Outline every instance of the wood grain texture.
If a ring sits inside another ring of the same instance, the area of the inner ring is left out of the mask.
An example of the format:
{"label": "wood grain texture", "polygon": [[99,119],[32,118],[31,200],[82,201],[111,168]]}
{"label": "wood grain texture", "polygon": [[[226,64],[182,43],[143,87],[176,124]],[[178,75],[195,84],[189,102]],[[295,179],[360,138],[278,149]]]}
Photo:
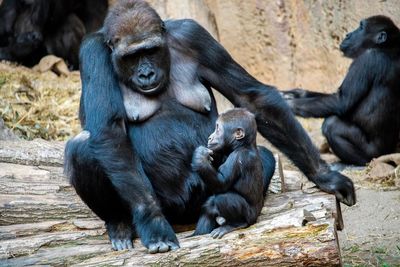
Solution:
{"label": "wood grain texture", "polygon": [[[246,266],[283,266],[314,265],[335,266],[340,265],[340,252],[336,235],[337,209],[335,197],[316,190],[303,182],[301,174],[291,171],[277,171],[273,181],[276,194],[269,194],[257,223],[249,228],[229,233],[221,239],[213,239],[209,236],[189,237],[193,230],[193,226],[174,226],[178,233],[181,248],[176,251],[154,255],[148,254],[137,238],[134,242],[135,248],[130,251],[114,252],[111,248],[104,225],[79,199],[62,173],[62,145],[43,141],[17,142],[0,142],[0,266],[59,265],[93,266]],[[283,187],[287,191],[281,193]],[[282,180],[285,184],[279,185]]]}

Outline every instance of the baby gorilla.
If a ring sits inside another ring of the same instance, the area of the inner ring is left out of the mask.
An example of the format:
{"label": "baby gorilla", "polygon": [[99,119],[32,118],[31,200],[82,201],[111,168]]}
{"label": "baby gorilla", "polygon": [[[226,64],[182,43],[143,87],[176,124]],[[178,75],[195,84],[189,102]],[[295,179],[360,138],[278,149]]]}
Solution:
{"label": "baby gorilla", "polygon": [[213,238],[219,238],[236,229],[247,227],[255,222],[262,209],[264,200],[264,183],[261,159],[256,144],[257,127],[254,115],[245,109],[235,108],[220,115],[217,120],[215,130],[208,139],[208,148],[201,146],[196,149],[193,155],[192,164],[193,169],[198,172],[211,195],[202,207],[202,212],[193,235],[200,235],[210,233]]}

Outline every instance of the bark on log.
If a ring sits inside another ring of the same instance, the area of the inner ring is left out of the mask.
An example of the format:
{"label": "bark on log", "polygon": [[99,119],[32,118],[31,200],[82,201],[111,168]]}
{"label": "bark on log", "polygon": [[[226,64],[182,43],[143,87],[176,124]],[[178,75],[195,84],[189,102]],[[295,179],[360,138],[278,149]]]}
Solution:
{"label": "bark on log", "polygon": [[63,164],[64,142],[50,142],[40,139],[36,139],[32,141],[21,140],[15,141],[0,141],[0,162],[16,163],[18,164],[38,166],[38,165],[53,166],[62,166]]}
{"label": "bark on log", "polygon": [[62,168],[58,167],[62,161],[62,146],[42,141],[36,142],[0,142],[0,266],[52,265],[105,266],[113,265],[122,266],[198,266],[283,266],[314,265],[335,266],[340,265],[340,254],[336,234],[336,218],[338,212],[334,196],[310,189],[305,190],[299,173],[283,171],[283,175],[275,175],[274,179],[278,181],[284,180],[287,192],[276,194],[269,194],[257,223],[251,227],[228,234],[221,239],[215,240],[208,236],[196,237],[186,237],[192,232],[193,228],[175,226],[175,230],[186,229],[177,235],[181,245],[179,250],[163,254],[150,255],[136,238],[133,251],[112,252],[103,223],[80,201],[62,173]]}

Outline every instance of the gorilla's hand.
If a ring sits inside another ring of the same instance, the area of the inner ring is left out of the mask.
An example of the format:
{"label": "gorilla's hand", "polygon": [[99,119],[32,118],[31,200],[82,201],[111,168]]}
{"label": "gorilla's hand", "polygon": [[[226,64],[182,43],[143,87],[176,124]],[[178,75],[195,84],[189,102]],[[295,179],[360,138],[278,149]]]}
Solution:
{"label": "gorilla's hand", "polygon": [[288,91],[280,92],[281,96],[286,100],[294,99],[299,98],[303,98],[307,96],[307,91],[303,89],[297,88],[289,90]]}
{"label": "gorilla's hand", "polygon": [[213,160],[213,158],[211,156],[213,152],[211,150],[204,146],[201,146],[197,147],[193,154],[192,161],[192,167],[194,170],[198,170],[205,166],[210,165],[210,164]]}
{"label": "gorilla's hand", "polygon": [[285,100],[288,105],[293,112],[293,113],[297,115],[302,116],[304,115],[302,111],[302,105],[298,105],[298,101],[303,99],[307,97],[308,92],[303,89],[297,88],[288,91],[282,92],[280,92],[281,95]]}
{"label": "gorilla's hand", "polygon": [[317,175],[312,179],[317,185],[320,189],[328,193],[335,194],[336,198],[341,202],[349,206],[355,205],[356,201],[356,196],[354,186],[352,181],[347,177],[335,171],[328,170],[324,172]]}

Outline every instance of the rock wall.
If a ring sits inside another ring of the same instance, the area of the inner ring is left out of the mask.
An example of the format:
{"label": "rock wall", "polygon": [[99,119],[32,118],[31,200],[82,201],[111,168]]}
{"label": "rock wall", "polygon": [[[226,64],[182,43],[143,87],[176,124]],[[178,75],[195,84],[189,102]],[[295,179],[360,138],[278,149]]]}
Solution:
{"label": "rock wall", "polygon": [[201,24],[212,32],[239,63],[245,67],[249,72],[265,83],[275,85],[281,89],[288,89],[294,87],[302,87],[317,91],[330,92],[335,91],[340,84],[351,61],[343,57],[338,49],[339,44],[346,32],[350,31],[357,27],[360,19],[377,14],[383,14],[392,18],[396,24],[400,26],[400,0],[394,0],[303,0],[245,0],[151,0],[152,4],[160,13],[163,18],[180,18],[189,17],[198,20]]}
{"label": "rock wall", "polygon": [[220,40],[237,61],[241,63],[248,71],[264,82],[275,85],[283,89],[294,87],[303,87],[318,91],[334,91],[340,84],[351,61],[343,57],[338,49],[339,44],[346,33],[357,27],[360,19],[377,14],[383,14],[392,18],[396,24],[400,26],[400,0],[379,1],[375,0],[354,0],[350,1],[330,0],[277,0],[273,1],[253,0],[246,1],[234,0],[206,0],[216,19]]}

